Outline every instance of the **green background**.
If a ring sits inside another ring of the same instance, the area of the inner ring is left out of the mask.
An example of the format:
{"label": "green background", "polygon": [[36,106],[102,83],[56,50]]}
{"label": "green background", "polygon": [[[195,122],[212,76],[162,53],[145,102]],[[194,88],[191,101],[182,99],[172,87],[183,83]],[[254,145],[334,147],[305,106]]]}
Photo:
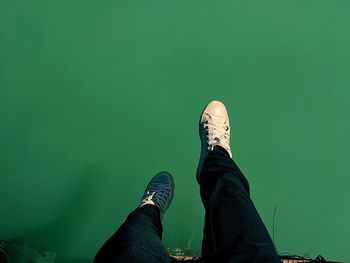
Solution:
{"label": "green background", "polygon": [[1,0],[0,6],[0,235],[8,239],[19,238],[35,248],[57,252],[57,262],[90,262],[97,250],[138,204],[145,186],[150,178],[160,170],[168,170],[175,176],[176,186],[175,198],[164,220],[164,242],[167,247],[188,247],[199,249],[202,236],[203,214],[195,172],[199,155],[198,120],[203,107],[212,99],[222,100],[227,106],[231,119],[233,156],[251,183],[253,199],[272,236],[274,207],[276,207],[274,239],[279,253],[308,254],[313,257],[321,254],[329,260],[349,261],[350,227],[349,119],[350,85],[350,1],[285,1],[123,0],[84,1],[24,0]]}

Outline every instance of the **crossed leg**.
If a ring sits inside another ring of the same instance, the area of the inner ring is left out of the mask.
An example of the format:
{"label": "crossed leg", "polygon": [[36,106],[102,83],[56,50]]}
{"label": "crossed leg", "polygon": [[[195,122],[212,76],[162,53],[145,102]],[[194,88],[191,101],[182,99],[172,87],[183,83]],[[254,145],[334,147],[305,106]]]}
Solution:
{"label": "crossed leg", "polygon": [[275,263],[280,262],[273,243],[263,222],[250,198],[249,185],[247,180],[224,148],[216,146],[208,155],[204,162],[201,174],[200,189],[201,197],[206,211],[205,218],[204,235],[202,245],[202,257],[206,262],[239,263],[248,262]]}

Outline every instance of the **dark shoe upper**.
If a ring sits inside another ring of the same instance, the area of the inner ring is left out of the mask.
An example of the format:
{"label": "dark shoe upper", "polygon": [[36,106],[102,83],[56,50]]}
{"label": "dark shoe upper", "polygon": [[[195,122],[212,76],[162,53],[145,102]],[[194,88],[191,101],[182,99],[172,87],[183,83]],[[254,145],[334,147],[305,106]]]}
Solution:
{"label": "dark shoe upper", "polygon": [[174,191],[175,187],[174,180],[171,174],[167,172],[160,172],[153,177],[150,181],[145,190],[141,202],[140,207],[148,204],[156,206],[159,210],[161,219],[163,218],[165,212],[169,207],[174,196]]}

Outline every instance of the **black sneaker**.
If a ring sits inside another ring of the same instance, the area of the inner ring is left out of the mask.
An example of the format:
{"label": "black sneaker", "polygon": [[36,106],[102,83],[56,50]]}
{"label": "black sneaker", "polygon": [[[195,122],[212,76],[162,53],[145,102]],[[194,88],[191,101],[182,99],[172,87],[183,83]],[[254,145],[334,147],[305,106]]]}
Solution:
{"label": "black sneaker", "polygon": [[158,207],[160,211],[160,216],[162,220],[165,212],[170,205],[174,195],[174,190],[175,186],[174,184],[174,180],[170,173],[166,172],[160,172],[153,177],[149,183],[146,188],[139,207],[149,204]]}

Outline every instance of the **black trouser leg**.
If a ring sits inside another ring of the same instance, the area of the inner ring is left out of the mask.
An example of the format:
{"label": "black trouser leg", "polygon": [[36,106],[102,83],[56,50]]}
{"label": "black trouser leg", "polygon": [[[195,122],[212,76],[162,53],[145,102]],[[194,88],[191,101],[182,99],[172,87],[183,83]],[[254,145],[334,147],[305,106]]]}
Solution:
{"label": "black trouser leg", "polygon": [[101,248],[94,259],[94,263],[166,263],[171,262],[167,252],[161,240],[162,234],[162,224],[160,218],[158,209],[154,206],[150,205],[146,205],[136,209],[128,216],[126,220],[115,233]]}
{"label": "black trouser leg", "polygon": [[204,163],[200,178],[201,178],[200,187],[201,197],[206,210],[205,220],[204,235],[202,246],[202,255],[203,259],[209,262],[233,263],[254,262],[269,263],[280,262],[271,238],[250,197],[248,181],[228,154],[225,149],[216,146],[208,155]]}

